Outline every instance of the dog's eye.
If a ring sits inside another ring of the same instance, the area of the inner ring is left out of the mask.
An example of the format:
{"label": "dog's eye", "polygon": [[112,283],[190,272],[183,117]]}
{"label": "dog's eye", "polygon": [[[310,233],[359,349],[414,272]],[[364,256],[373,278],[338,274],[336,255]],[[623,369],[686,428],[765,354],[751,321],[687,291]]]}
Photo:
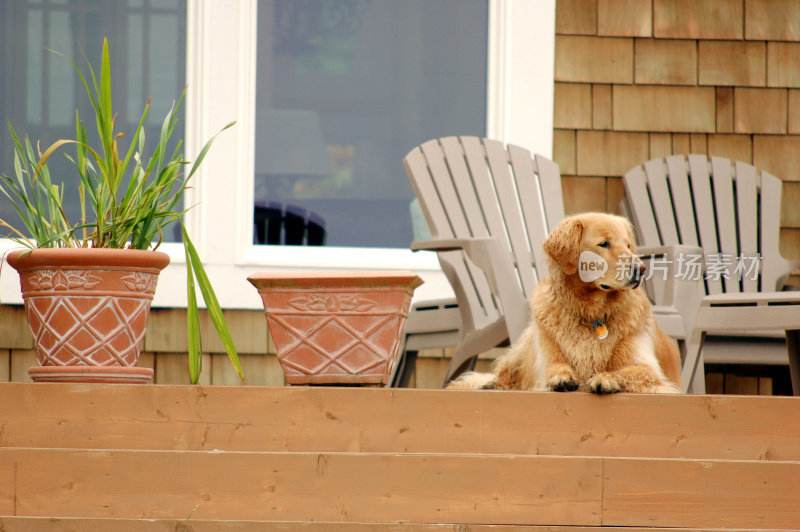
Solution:
{"label": "dog's eye", "polygon": [[599,242],[598,246],[603,248],[607,248],[609,247],[609,243],[608,241],[604,241],[600,243]]}

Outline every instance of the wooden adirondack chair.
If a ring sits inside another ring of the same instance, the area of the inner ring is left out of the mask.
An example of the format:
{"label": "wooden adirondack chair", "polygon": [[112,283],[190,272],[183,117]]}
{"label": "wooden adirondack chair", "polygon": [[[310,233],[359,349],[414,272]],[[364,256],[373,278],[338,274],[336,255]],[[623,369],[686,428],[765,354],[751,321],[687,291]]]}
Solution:
{"label": "wooden adirondack chair", "polygon": [[531,295],[540,275],[545,275],[547,266],[541,244],[550,231],[564,216],[559,166],[548,159],[517,146],[504,146],[501,142],[473,137],[448,137],[429,141],[413,149],[404,159],[404,164],[432,235],[432,240],[413,242],[412,250],[437,250],[440,263],[456,294],[461,318],[460,338],[447,373],[446,382],[473,366],[477,355],[496,346],[513,342],[528,324],[527,298]]}
{"label": "wooden adirondack chair", "polygon": [[[701,270],[688,271],[690,257],[684,257],[685,274],[696,274],[703,282],[697,284],[701,298],[696,313],[687,320],[691,325],[688,353],[684,361],[682,379],[684,388],[704,392],[704,370],[702,350],[707,333],[744,336],[785,335],[794,394],[800,394],[800,292],[778,292],[791,269],[798,265],[785,260],[779,253],[778,244],[782,183],[777,177],[743,162],[703,155],[676,155],[649,161],[628,171],[624,177],[626,195],[640,241],[647,246],[682,244],[702,247]],[[762,347],[753,345],[752,358],[757,361]]]}
{"label": "wooden adirondack chair", "polygon": [[[540,277],[547,275],[549,267],[541,244],[549,233],[564,217],[560,172],[557,164],[541,155],[533,155],[526,149],[492,140],[469,137],[448,137],[429,141],[414,149],[404,158],[404,164],[432,235],[432,240],[412,243],[412,249],[436,250],[443,270],[456,293],[462,324],[456,350],[448,369],[445,383],[474,365],[475,356],[495,346],[506,345],[516,340],[529,322],[528,301]],[[676,339],[682,352],[686,353],[686,318],[697,306],[697,290],[693,283],[675,280],[669,267],[670,281],[658,286],[660,304],[653,309],[659,326],[670,336]],[[642,250],[646,257],[665,259],[691,250],[683,246],[660,246]]]}

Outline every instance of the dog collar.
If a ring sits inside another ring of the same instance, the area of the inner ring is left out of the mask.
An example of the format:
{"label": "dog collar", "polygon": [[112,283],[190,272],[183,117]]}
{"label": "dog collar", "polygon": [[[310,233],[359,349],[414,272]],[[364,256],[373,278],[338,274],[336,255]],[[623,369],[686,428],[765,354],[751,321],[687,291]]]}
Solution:
{"label": "dog collar", "polygon": [[608,329],[605,317],[592,321],[592,327],[594,328],[597,335],[600,340],[605,339],[608,335]]}

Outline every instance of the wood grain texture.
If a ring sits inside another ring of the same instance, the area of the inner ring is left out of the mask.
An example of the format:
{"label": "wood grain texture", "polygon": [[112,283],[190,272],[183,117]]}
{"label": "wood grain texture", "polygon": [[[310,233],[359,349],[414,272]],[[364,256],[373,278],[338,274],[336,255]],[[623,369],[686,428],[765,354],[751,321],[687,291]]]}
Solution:
{"label": "wood grain texture", "polygon": [[604,461],[604,524],[620,526],[662,526],[668,523],[673,526],[727,528],[795,528],[800,522],[800,507],[797,503],[796,488],[800,472],[800,462],[772,463],[768,462],[736,461],[659,460],[619,459]]}
{"label": "wood grain texture", "polygon": [[20,516],[149,519],[202,519],[225,520],[450,523],[574,526],[614,526],[770,529],[794,527],[800,520],[794,489],[800,470],[800,462],[601,458],[505,455],[350,453],[254,453],[230,452],[31,449],[0,448],[0,462],[14,468],[14,478],[3,477],[3,484],[13,487],[14,512]]}
{"label": "wood grain texture", "polygon": [[32,336],[29,329],[25,310],[23,305],[18,305],[0,304],[0,348],[11,349],[33,349],[34,345]]}
{"label": "wood grain texture", "polygon": [[[288,532],[482,532],[598,532],[598,527],[502,525],[393,523],[388,522],[378,523],[289,522],[279,522],[215,520],[182,519],[174,520],[75,518],[0,517],[0,530],[7,532],[207,532],[262,532],[266,530]],[[710,531],[708,529],[633,527],[603,527],[602,532],[689,532]],[[742,530],[726,529],[726,532],[746,532]]]}
{"label": "wood grain texture", "polygon": [[602,463],[600,459],[528,456],[337,453],[252,453],[157,451],[123,451],[0,448],[0,463],[16,464],[16,515],[38,516],[161,519],[216,519],[356,522],[475,523],[598,525],[600,521]]}
{"label": "wood grain texture", "polygon": [[787,397],[617,395],[605,397],[576,393],[469,392],[361,388],[136,386],[0,383],[0,517],[2,531],[180,530],[184,531],[249,530],[253,522],[279,530],[480,530],[492,524],[492,530],[586,531],[602,527],[663,527],[699,530],[789,528],[800,522],[794,487],[800,471],[800,401]]}
{"label": "wood grain texture", "polygon": [[351,388],[171,386],[149,385],[90,385],[4,383],[0,385],[0,447],[44,447],[185,450],[374,452],[413,453],[485,453],[775,460],[800,460],[800,401],[787,397],[617,395],[605,397],[582,393],[482,392],[435,390]]}

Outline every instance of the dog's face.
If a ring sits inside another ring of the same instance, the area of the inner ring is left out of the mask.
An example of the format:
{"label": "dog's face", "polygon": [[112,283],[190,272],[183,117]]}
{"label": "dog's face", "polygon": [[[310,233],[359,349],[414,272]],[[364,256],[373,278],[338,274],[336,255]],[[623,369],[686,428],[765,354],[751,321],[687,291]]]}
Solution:
{"label": "dog's face", "polygon": [[635,245],[632,227],[629,221],[623,217],[601,213],[587,213],[565,218],[550,234],[543,244],[543,248],[550,258],[553,264],[568,276],[578,275],[582,281],[602,290],[616,290],[638,287],[644,272],[644,265],[636,255]]}

